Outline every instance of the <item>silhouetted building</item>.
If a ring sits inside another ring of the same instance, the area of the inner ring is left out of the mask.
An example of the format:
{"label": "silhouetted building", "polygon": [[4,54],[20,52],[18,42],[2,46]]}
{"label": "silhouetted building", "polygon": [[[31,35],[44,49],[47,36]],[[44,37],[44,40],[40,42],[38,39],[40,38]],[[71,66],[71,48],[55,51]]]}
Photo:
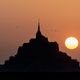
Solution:
{"label": "silhouetted building", "polygon": [[67,55],[67,54],[60,51],[59,50],[59,46],[57,42],[50,42],[47,40],[49,39],[42,35],[42,34],[40,30],[40,25],[38,22],[38,30],[36,34],[36,38],[34,39],[32,39],[28,42],[30,43],[24,43],[23,46],[21,46],[19,47],[16,55],[14,56],[12,56],[8,59],[10,60],[5,61],[5,64],[0,66],[0,71],[9,71],[20,72],[24,71],[22,72],[79,72],[80,70],[79,66],[79,62],[76,61],[78,60],[75,60],[71,59],[71,57]]}

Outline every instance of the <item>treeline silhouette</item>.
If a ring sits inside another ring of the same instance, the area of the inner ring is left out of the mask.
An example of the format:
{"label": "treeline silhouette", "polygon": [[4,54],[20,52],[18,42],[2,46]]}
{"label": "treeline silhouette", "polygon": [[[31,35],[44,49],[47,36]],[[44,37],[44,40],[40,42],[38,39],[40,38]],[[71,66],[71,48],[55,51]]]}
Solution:
{"label": "treeline silhouette", "polygon": [[36,38],[34,39],[32,39],[28,42],[30,43],[24,43],[22,47],[21,45],[18,50],[16,55],[14,56],[12,56],[8,59],[10,60],[5,61],[5,64],[4,65],[0,65],[0,71],[5,72],[5,71],[7,72],[11,72],[9,71],[14,72],[79,72],[80,70],[79,66],[79,62],[77,60],[71,59],[71,57],[67,55],[67,54],[60,51],[59,50],[59,46],[57,42],[49,42],[48,39],[49,38],[47,38],[41,34],[40,30],[40,26],[38,23],[38,30],[36,34]]}

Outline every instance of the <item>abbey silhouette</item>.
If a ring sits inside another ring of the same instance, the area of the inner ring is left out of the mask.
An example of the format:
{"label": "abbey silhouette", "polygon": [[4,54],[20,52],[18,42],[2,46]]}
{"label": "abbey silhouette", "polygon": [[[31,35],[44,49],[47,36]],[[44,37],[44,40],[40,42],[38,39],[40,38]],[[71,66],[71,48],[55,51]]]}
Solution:
{"label": "abbey silhouette", "polygon": [[36,38],[34,39],[32,39],[28,42],[30,43],[24,43],[22,47],[21,45],[18,50],[16,55],[14,56],[12,56],[8,59],[10,60],[5,61],[5,64],[0,66],[0,71],[7,72],[11,71],[14,72],[79,72],[80,70],[79,66],[79,62],[77,60],[71,59],[71,57],[67,55],[67,54],[60,51],[59,50],[59,46],[57,42],[49,42],[47,37],[43,36],[40,30],[40,25],[38,22],[38,30],[36,34]]}

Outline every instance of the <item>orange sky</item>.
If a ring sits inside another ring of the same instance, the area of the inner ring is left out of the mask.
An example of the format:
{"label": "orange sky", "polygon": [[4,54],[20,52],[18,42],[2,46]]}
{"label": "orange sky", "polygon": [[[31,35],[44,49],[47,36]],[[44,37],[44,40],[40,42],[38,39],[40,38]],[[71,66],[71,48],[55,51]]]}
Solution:
{"label": "orange sky", "polygon": [[37,30],[37,20],[40,19],[41,26],[41,30],[43,34],[47,36],[49,39],[49,41],[57,41],[59,43],[60,49],[61,50],[70,54],[69,55],[73,56],[72,57],[77,59],[80,60],[80,44],[78,48],[74,50],[70,50],[66,49],[65,45],[64,44],[65,39],[70,36],[75,36],[80,42],[80,37],[79,39],[80,33],[80,0],[0,0],[0,63],[3,63],[6,58],[7,60],[9,56],[16,54],[17,48],[25,42],[28,42],[30,38],[36,37],[35,36],[35,34]]}

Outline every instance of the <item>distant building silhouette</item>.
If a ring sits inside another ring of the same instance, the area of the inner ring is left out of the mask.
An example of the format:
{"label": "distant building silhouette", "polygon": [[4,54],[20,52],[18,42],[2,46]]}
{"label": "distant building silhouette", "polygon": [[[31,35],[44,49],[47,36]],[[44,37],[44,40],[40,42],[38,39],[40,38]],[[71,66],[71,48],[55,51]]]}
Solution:
{"label": "distant building silhouette", "polygon": [[17,72],[79,72],[80,70],[79,66],[79,62],[76,61],[78,60],[71,59],[71,57],[67,55],[67,54],[60,51],[59,50],[59,46],[57,42],[50,42],[47,40],[49,39],[42,35],[42,34],[40,30],[40,25],[38,22],[38,30],[36,34],[36,38],[34,39],[32,39],[28,42],[30,43],[24,43],[23,46],[21,46],[19,47],[16,55],[14,56],[12,56],[8,59],[10,60],[5,61],[5,64],[0,66],[0,71],[5,72],[5,71],[10,72],[10,71]]}

